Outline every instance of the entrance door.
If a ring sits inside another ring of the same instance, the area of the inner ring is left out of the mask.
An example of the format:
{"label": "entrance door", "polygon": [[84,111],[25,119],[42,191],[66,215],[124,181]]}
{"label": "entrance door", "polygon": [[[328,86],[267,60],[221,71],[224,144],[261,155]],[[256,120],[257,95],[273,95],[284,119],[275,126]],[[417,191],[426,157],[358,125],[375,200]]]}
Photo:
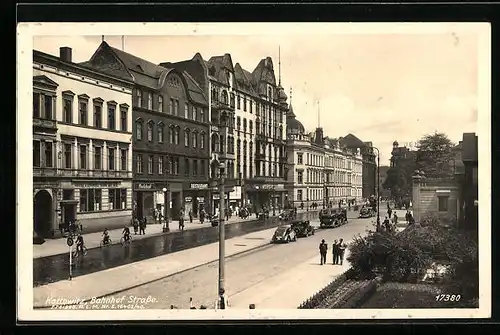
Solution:
{"label": "entrance door", "polygon": [[63,222],[65,225],[69,224],[70,221],[72,221],[76,220],[76,204],[72,203],[64,203],[66,204],[62,204],[63,209]]}
{"label": "entrance door", "polygon": [[52,232],[53,209],[52,198],[50,194],[46,190],[42,190],[37,192],[34,198],[34,206],[33,210],[34,216],[34,231],[39,235],[45,237],[50,237]]}
{"label": "entrance door", "polygon": [[136,218],[142,218],[143,216],[143,192],[137,192],[136,195],[136,203],[135,214]]}

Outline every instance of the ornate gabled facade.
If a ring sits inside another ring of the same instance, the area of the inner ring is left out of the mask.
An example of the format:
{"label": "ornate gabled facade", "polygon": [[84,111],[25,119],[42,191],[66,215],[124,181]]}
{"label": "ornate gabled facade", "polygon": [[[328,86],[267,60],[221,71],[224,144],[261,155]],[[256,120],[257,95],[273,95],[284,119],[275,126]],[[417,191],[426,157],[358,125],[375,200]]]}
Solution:
{"label": "ornate gabled facade", "polygon": [[171,202],[171,217],[177,218],[181,208],[190,209],[196,214],[199,208],[206,205],[209,200],[207,177],[209,173],[210,148],[209,143],[210,130],[207,97],[203,89],[189,73],[170,67],[160,66],[110,46],[103,41],[90,60],[83,65],[132,81],[134,85],[132,104],[133,124],[134,209],[136,217],[149,217],[150,221],[154,220],[153,214],[155,209],[163,214],[165,202],[163,189],[167,188],[167,196]]}
{"label": "ornate gabled facade", "polygon": [[[231,202],[239,205],[248,204],[258,208],[275,204],[283,205],[285,197],[283,182],[286,168],[285,147],[286,119],[287,108],[286,95],[280,85],[276,80],[272,60],[269,56],[261,60],[252,73],[244,69],[237,62],[234,66],[230,55],[216,56],[205,62],[199,53],[190,60],[174,63],[161,63],[166,67],[172,67],[189,73],[211,97],[211,139],[212,158],[225,161],[228,168],[228,196]],[[221,122],[227,122],[227,127],[221,127]],[[228,133],[221,134],[222,129]]]}
{"label": "ornate gabled facade", "polygon": [[122,226],[130,221],[130,215],[132,211],[132,115],[131,111],[133,82],[128,78],[119,77],[114,74],[87,68],[72,61],[72,49],[67,47],[61,47],[59,57],[33,50],[33,186],[34,208],[34,233],[44,237],[55,237],[70,221],[77,220],[86,231],[96,231],[104,227]]}
{"label": "ornate gabled facade", "polygon": [[303,125],[296,117],[290,104],[287,122],[287,148],[288,166],[286,187],[288,192],[288,205],[296,207],[308,207],[313,204],[324,207],[330,207],[347,202],[356,203],[362,199],[362,157],[359,149],[350,149],[341,146],[340,141],[323,136],[323,128],[318,127],[314,133],[307,134]]}

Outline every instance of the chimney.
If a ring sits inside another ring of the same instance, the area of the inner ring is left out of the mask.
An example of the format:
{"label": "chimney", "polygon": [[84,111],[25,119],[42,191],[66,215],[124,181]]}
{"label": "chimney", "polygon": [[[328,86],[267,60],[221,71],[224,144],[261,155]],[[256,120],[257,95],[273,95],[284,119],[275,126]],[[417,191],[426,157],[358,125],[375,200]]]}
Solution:
{"label": "chimney", "polygon": [[316,130],[316,136],[315,141],[317,144],[324,145],[323,129],[321,127],[317,127]]}
{"label": "chimney", "polygon": [[65,62],[72,62],[72,49],[69,47],[60,47],[60,59]]}

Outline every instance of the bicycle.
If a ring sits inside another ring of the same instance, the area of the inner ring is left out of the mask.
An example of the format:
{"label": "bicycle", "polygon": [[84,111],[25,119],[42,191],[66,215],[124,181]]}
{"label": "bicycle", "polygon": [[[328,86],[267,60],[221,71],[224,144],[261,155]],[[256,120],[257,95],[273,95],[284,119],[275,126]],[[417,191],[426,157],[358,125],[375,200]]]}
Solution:
{"label": "bicycle", "polygon": [[122,246],[127,245],[131,243],[132,237],[130,234],[126,240],[124,236],[121,237],[120,242],[120,243]]}
{"label": "bicycle", "polygon": [[72,253],[73,258],[78,258],[81,253],[82,256],[86,256],[88,251],[86,247],[84,245],[80,251],[78,248],[75,248]]}
{"label": "bicycle", "polygon": [[112,245],[112,242],[111,238],[108,238],[106,242],[104,239],[101,239],[100,243],[100,247],[102,247],[100,248],[110,246]]}

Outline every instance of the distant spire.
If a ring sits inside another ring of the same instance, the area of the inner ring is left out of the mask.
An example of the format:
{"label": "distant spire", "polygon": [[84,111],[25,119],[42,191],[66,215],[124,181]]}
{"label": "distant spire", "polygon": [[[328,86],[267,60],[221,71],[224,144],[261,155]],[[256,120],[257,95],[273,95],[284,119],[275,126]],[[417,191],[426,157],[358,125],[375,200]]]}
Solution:
{"label": "distant spire", "polygon": [[292,100],[292,87],[290,87],[290,92],[289,96],[290,100],[289,98],[290,104],[291,106]]}
{"label": "distant spire", "polygon": [[105,38],[104,39],[104,35],[102,35],[102,42],[104,42]]}
{"label": "distant spire", "polygon": [[279,71],[279,86],[281,86],[281,67],[280,52],[280,45],[279,48],[279,55],[278,59]]}

